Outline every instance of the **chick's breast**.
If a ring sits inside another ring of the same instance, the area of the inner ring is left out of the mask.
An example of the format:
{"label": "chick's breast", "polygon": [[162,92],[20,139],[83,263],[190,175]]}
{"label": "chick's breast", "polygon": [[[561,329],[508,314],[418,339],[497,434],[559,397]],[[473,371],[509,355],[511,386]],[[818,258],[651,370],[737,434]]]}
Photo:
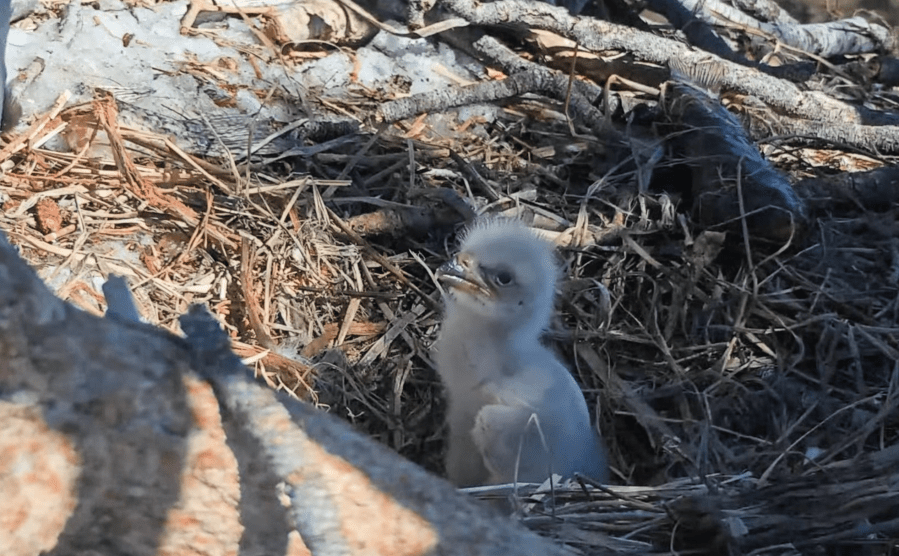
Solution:
{"label": "chick's breast", "polygon": [[486,384],[482,387],[490,393],[494,403],[486,405],[476,417],[472,436],[491,474],[490,482],[541,482],[554,473],[570,479],[576,471],[603,482],[608,481],[608,468],[603,446],[591,423],[588,409],[581,390],[566,369],[548,349],[543,349],[530,352],[528,360],[518,372],[495,384]]}

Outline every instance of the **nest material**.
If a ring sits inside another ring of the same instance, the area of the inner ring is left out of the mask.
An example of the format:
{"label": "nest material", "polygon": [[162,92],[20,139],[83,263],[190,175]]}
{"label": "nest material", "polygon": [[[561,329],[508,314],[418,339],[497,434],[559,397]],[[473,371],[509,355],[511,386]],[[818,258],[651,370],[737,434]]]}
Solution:
{"label": "nest material", "polygon": [[[888,553],[899,535],[897,451],[899,364],[899,243],[895,203],[874,210],[851,197],[814,198],[806,191],[808,229],[774,246],[750,238],[745,227],[728,223],[700,228],[692,223],[682,171],[703,161],[696,158],[658,164],[641,178],[636,148],[618,143],[612,148],[569,133],[568,122],[542,110],[562,106],[531,97],[507,107],[503,121],[491,129],[468,122],[478,132],[447,139],[429,131],[428,119],[400,123],[386,134],[356,135],[310,157],[247,169],[195,159],[159,137],[118,128],[111,99],[98,100],[93,111],[109,138],[114,164],[24,146],[26,135],[13,137],[1,156],[12,163],[5,175],[3,230],[63,298],[95,314],[104,309],[94,279],[112,272],[129,278],[143,316],[170,329],[190,303],[207,303],[227,327],[237,349],[268,384],[320,404],[429,470],[441,472],[443,401],[428,353],[439,323],[439,294],[430,273],[451,252],[454,232],[477,208],[527,218],[562,244],[567,276],[560,302],[561,318],[547,338],[564,354],[598,413],[620,488],[520,489],[522,523],[583,552],[751,554],[828,554],[865,544],[874,553]],[[770,152],[782,170],[824,178],[828,168],[811,164],[815,149]],[[361,118],[375,111],[378,99],[358,98],[340,108]],[[49,130],[38,121],[29,133],[33,145]],[[870,158],[846,152],[843,157],[868,162]]]}

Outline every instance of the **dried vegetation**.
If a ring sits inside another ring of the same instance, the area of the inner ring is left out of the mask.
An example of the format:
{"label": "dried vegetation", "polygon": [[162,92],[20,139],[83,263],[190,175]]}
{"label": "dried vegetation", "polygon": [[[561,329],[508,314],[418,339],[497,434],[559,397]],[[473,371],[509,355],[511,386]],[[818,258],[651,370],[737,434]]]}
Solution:
{"label": "dried vegetation", "polygon": [[[854,189],[841,172],[879,169],[895,185],[895,157],[796,137],[767,141],[763,152],[789,177],[807,210],[782,237],[766,239],[741,216],[718,224],[696,217],[693,179],[720,174],[697,153],[687,154],[673,140],[680,132],[658,112],[640,134],[665,152],[657,159],[622,136],[596,137],[565,118],[565,100],[530,94],[503,102],[500,120],[455,122],[449,135],[434,130],[440,116],[424,116],[386,126],[370,126],[383,92],[328,102],[329,108],[355,117],[364,127],[320,153],[246,165],[238,153],[226,160],[199,160],[151,131],[128,129],[117,122],[115,102],[108,98],[38,118],[29,129],[8,138],[0,156],[4,172],[2,229],[63,298],[92,313],[104,310],[97,278],[112,273],[127,276],[144,317],[171,330],[190,303],[206,303],[227,327],[236,349],[268,384],[324,406],[419,464],[440,473],[443,401],[429,353],[440,319],[439,296],[431,272],[452,250],[455,231],[477,211],[527,218],[560,244],[566,272],[559,303],[561,317],[547,337],[567,358],[597,414],[620,488],[519,489],[524,524],[588,554],[608,550],[627,553],[890,554],[899,536],[899,411],[899,231],[896,197],[865,196],[869,183]],[[38,146],[65,121],[86,117],[110,140],[106,158],[48,151]],[[889,114],[899,96],[841,74],[843,92]],[[618,95],[656,110],[653,93],[618,82]],[[811,82],[827,91],[839,71],[826,64]]]}

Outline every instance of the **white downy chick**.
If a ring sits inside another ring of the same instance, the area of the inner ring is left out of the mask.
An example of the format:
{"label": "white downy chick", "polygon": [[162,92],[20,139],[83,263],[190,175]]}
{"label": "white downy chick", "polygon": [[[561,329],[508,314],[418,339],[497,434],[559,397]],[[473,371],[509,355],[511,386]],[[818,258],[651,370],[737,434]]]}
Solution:
{"label": "white downy chick", "polygon": [[543,482],[551,473],[570,478],[575,471],[604,482],[608,480],[608,467],[602,442],[591,423],[584,395],[567,369],[539,339],[551,319],[558,270],[552,244],[539,237],[520,221],[490,218],[477,221],[465,236],[458,254],[438,271],[437,277],[447,290],[445,318],[437,343],[436,364],[448,395],[449,444],[446,465],[448,478],[460,487],[513,482]]}

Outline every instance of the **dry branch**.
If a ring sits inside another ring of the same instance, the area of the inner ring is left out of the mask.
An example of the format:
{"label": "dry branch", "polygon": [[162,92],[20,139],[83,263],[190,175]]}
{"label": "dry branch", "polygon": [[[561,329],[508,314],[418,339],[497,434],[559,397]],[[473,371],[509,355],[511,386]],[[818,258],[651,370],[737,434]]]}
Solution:
{"label": "dry branch", "polygon": [[[739,26],[741,30],[764,34],[790,47],[825,58],[843,54],[853,54],[877,51],[889,51],[893,45],[893,38],[888,29],[881,25],[871,23],[861,17],[817,24],[779,23],[770,23],[759,21],[733,7],[717,0],[711,0],[700,2],[693,0],[660,0],[650,4],[658,11],[665,13],[684,11],[694,23],[701,22],[701,26],[730,25]],[[686,26],[687,21],[674,24],[680,28]]]}
{"label": "dry branch", "polygon": [[[531,72],[514,74],[503,80],[476,84],[457,90],[439,90],[387,103],[379,109],[380,118],[387,122],[392,122],[410,117],[420,113],[447,109],[459,106],[517,97],[526,93],[550,93],[555,99],[564,100],[569,87],[570,79],[564,75],[544,68],[535,67]],[[583,121],[598,135],[603,135],[605,130],[602,114],[576,92],[571,97],[572,116]]]}
{"label": "dry branch", "polygon": [[794,18],[784,9],[771,0],[736,0],[733,5],[761,21],[778,24],[794,25],[799,22]]}
{"label": "dry branch", "polygon": [[893,140],[884,139],[883,143],[893,151],[897,148],[894,140],[899,134],[893,128],[899,124],[899,118],[841,102],[820,94],[802,91],[792,83],[763,74],[704,52],[692,50],[685,45],[630,28],[582,17],[571,16],[565,10],[542,4],[524,4],[510,0],[477,5],[467,0],[447,0],[446,7],[474,24],[497,26],[506,25],[513,21],[527,27],[551,31],[574,41],[582,47],[595,52],[614,51],[631,53],[641,60],[668,65],[676,64],[679,71],[707,87],[731,90],[755,96],[775,109],[815,121],[834,123],[875,123],[889,127],[883,131]]}

